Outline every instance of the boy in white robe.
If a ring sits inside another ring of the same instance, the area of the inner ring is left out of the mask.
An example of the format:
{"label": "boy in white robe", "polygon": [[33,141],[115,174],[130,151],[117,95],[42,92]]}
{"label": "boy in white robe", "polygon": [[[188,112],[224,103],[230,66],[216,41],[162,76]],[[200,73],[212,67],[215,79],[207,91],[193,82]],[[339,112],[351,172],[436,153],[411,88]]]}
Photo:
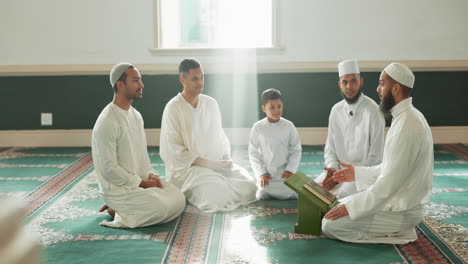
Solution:
{"label": "boy in white robe", "polygon": [[255,123],[251,131],[248,150],[250,163],[255,176],[257,179],[258,190],[256,195],[258,199],[297,199],[297,193],[285,185],[284,181],[297,171],[300,162],[302,149],[300,139],[294,124],[290,121],[282,117],[283,105],[281,98],[281,93],[275,89],[267,89],[262,94],[262,109],[266,116],[265,118]]}
{"label": "boy in white robe", "polygon": [[106,106],[99,116],[93,129],[92,140],[92,153],[95,170],[99,185],[105,204],[99,211],[107,210],[110,215],[114,217],[113,221],[104,221],[100,224],[111,227],[125,227],[132,228],[152,225],[167,222],[177,217],[185,209],[185,197],[174,185],[160,179],[152,169],[149,160],[142,116],[131,105],[133,99],[141,99],[144,85],[141,80],[141,75],[133,65],[126,63],[122,63],[115,66],[112,70],[110,76],[111,85],[114,89],[114,100]]}
{"label": "boy in white robe", "polygon": [[414,75],[408,67],[399,63],[392,63],[386,67],[380,76],[379,84],[377,91],[381,99],[380,107],[383,112],[393,116],[392,123],[386,138],[383,160],[380,165],[371,167],[355,167],[350,164],[344,164],[346,168],[334,173],[333,179],[338,182],[355,182],[359,192],[340,201],[340,203],[326,214],[322,222],[322,230],[327,236],[349,242],[364,243],[378,243],[401,244],[410,242],[417,239],[415,228],[421,221],[424,215],[424,206],[429,200],[432,188],[433,166],[433,144],[431,130],[422,113],[412,105],[411,91],[414,84]]}
{"label": "boy in white robe", "polygon": [[216,100],[209,96],[202,94],[204,82],[204,75],[200,64],[192,59],[184,59],[179,66],[179,79],[183,87],[183,91],[169,101],[164,110],[162,119],[160,141],[160,155],[165,164],[168,180],[178,186],[184,193],[189,202],[205,212],[229,211],[235,209],[240,205],[250,203],[256,200],[255,193],[257,188],[253,179],[245,169],[233,164],[230,154],[230,143],[222,127],[221,114]]}
{"label": "boy in white robe", "polygon": [[383,153],[385,120],[377,104],[370,98],[361,93],[361,89],[365,80],[361,78],[358,64],[356,60],[348,60],[338,63],[339,79],[338,84],[341,94],[344,99],[333,106],[329,117],[328,134],[324,152],[325,165],[324,172],[315,180],[323,185],[323,187],[342,198],[352,194],[356,193],[357,189],[354,182],[350,182],[338,183],[332,179],[333,173],[338,170],[344,168],[341,163],[350,163],[362,166],[373,166],[381,163]]}

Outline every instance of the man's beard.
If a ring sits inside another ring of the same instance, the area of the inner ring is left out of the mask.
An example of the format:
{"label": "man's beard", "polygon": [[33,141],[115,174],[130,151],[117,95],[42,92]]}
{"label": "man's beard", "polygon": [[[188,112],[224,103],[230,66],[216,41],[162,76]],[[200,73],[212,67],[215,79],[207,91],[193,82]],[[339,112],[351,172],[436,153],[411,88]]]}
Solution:
{"label": "man's beard", "polygon": [[347,96],[340,90],[341,96],[342,96],[344,100],[345,99],[348,104],[352,104],[356,102],[356,100],[357,102],[362,93],[361,89],[359,89],[358,93],[352,98],[345,97]]}
{"label": "man's beard", "polygon": [[391,93],[388,96],[384,97],[382,95],[382,99],[379,106],[380,109],[386,117],[389,117],[391,115],[390,111],[395,105],[395,101]]}
{"label": "man's beard", "polygon": [[141,91],[140,89],[135,92],[130,92],[128,89],[126,92],[126,96],[128,100],[138,100],[142,99],[140,95],[140,91]]}

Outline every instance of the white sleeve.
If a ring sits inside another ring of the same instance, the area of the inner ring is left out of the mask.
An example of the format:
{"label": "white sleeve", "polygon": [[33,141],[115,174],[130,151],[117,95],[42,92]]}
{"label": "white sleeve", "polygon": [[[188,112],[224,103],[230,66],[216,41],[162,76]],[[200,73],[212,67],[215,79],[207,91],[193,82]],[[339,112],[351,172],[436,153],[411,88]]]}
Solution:
{"label": "white sleeve", "polygon": [[[151,166],[151,162],[150,158],[149,153],[146,155],[147,159],[148,171],[145,175],[139,176],[144,180],[148,180],[150,172],[151,173],[159,176],[159,173]],[[146,140],[146,134],[144,130],[144,122],[143,118],[139,112],[136,113],[138,113],[138,117],[141,123],[141,127],[143,128],[143,132],[145,137],[145,145],[147,145]]]}
{"label": "white sleeve", "polygon": [[290,129],[289,154],[288,162],[285,170],[295,174],[300,164],[302,149],[300,138],[298,133],[297,130],[294,125],[290,125]]}
{"label": "white sleeve", "polygon": [[124,169],[117,163],[117,146],[120,130],[119,128],[115,126],[111,120],[99,120],[93,131],[93,150],[95,154],[93,157],[96,164],[96,168],[103,177],[112,184],[118,186],[125,186],[129,188],[138,188],[142,180],[139,176]]}
{"label": "white sleeve", "polygon": [[406,179],[411,177],[408,173],[408,168],[412,168],[415,152],[418,148],[414,146],[419,144],[418,140],[410,135],[411,132],[403,132],[393,138],[392,144],[388,150],[388,156],[382,165],[380,172],[380,174],[373,185],[365,190],[354,195],[352,199],[345,204],[351,220],[355,220],[383,209],[387,202],[391,200],[395,194],[407,181]]}
{"label": "white sleeve", "polygon": [[222,138],[222,142],[223,146],[222,146],[224,151],[223,158],[231,159],[231,147],[229,139],[226,134],[223,128],[222,123],[222,117],[220,109],[218,103],[215,101],[217,113],[216,112],[216,117],[215,117],[217,121],[216,126],[219,126],[220,130],[220,135]]}
{"label": "white sleeve", "polygon": [[248,151],[250,164],[254,174],[254,177],[257,178],[266,173],[267,173],[267,171],[263,163],[263,159],[262,154],[260,150],[260,145],[259,134],[257,130],[255,125],[254,125],[251,131],[249,139]]}
{"label": "white sleeve", "polygon": [[[168,164],[175,170],[182,170],[190,168],[198,156],[196,154],[188,150],[183,141],[181,128],[177,116],[176,109],[166,106],[163,114],[161,126],[160,143],[160,155],[164,162],[164,163]],[[189,130],[188,133],[192,133]]]}
{"label": "white sleeve", "polygon": [[337,157],[336,154],[335,146],[333,129],[332,120],[333,110],[332,108],[332,113],[330,114],[328,128],[328,133],[325,147],[324,152],[325,167],[329,168],[333,168],[337,170],[339,169],[339,162]]}
{"label": "white sleeve", "polygon": [[370,140],[369,145],[370,143],[369,153],[367,159],[364,163],[370,166],[376,165],[381,163],[383,155],[384,143],[385,139],[384,138],[385,120],[381,111],[372,113],[370,123]]}
{"label": "white sleeve", "polygon": [[375,183],[380,173],[381,164],[378,165],[370,167],[355,167],[355,181],[357,190],[360,191],[364,190],[368,188]]}

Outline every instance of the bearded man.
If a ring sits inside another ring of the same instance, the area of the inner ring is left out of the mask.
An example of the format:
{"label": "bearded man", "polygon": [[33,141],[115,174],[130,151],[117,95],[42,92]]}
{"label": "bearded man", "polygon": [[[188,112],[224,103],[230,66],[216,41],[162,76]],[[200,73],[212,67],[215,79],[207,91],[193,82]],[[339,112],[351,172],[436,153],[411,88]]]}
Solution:
{"label": "bearded man", "polygon": [[355,193],[357,191],[355,182],[347,182],[339,183],[332,179],[333,173],[340,169],[344,168],[345,164],[355,164],[361,166],[372,166],[380,164],[382,160],[384,141],[384,136],[385,120],[377,104],[371,99],[363,94],[361,90],[365,80],[360,76],[359,66],[356,60],[349,60],[338,63],[339,78],[338,85],[343,98],[342,100],[333,106],[329,118],[328,134],[324,152],[325,167],[323,173],[315,180],[323,185],[323,187],[342,198]]}
{"label": "bearded man", "polygon": [[381,73],[377,90],[381,99],[381,110],[385,113],[392,115],[392,122],[386,138],[382,163],[376,166],[370,167],[347,165],[345,169],[335,172],[332,177],[336,182],[354,182],[358,189],[357,193],[340,200],[340,204],[336,206],[325,215],[322,224],[322,232],[329,237],[349,242],[362,243],[377,243],[402,244],[414,241],[418,238],[415,228],[421,221],[424,215],[424,205],[428,202],[431,195],[434,162],[433,145],[431,130],[423,114],[413,106],[411,94],[414,84],[415,77],[411,70],[405,65],[398,63],[391,63]]}

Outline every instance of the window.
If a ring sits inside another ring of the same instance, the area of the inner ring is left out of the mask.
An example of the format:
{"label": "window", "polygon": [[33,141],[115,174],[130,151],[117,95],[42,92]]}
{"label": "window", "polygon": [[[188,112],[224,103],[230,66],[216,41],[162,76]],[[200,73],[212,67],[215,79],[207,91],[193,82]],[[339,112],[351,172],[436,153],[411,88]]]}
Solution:
{"label": "window", "polygon": [[156,49],[150,49],[155,50],[212,49],[251,48],[277,48],[276,33],[276,0],[155,0],[155,39]]}

